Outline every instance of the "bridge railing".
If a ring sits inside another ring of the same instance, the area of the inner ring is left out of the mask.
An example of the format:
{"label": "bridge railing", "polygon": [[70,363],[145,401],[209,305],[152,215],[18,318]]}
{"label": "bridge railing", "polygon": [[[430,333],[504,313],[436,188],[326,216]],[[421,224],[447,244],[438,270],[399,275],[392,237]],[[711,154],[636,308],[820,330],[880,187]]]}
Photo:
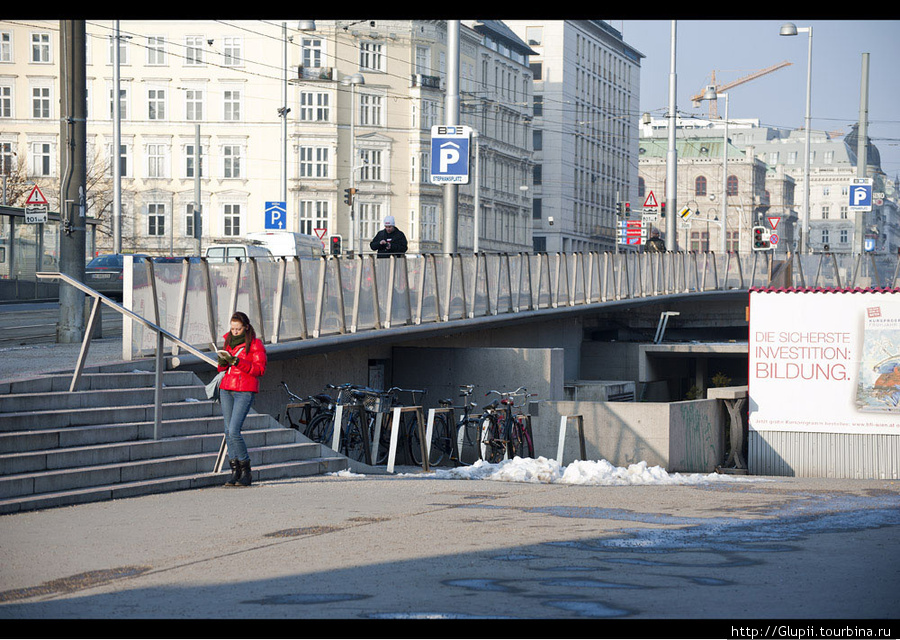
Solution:
{"label": "bridge railing", "polygon": [[[760,287],[896,287],[900,265],[896,256],[822,254],[773,256],[768,252],[714,254],[689,252],[651,253],[587,253],[421,254],[381,258],[373,256],[233,260],[227,263],[210,263],[206,259],[186,258],[179,262],[156,262],[150,258],[126,259],[123,305],[199,349],[220,343],[234,310],[245,310],[262,340],[273,343],[409,326],[654,296]],[[128,359],[156,351],[156,336],[139,323],[126,322],[123,331],[123,358]]]}

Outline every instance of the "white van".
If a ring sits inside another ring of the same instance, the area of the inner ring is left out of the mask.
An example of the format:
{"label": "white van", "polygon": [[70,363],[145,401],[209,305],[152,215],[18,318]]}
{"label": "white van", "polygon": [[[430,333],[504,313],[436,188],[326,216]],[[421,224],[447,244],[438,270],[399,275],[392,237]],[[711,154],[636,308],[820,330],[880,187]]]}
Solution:
{"label": "white van", "polygon": [[274,259],[272,252],[266,247],[261,244],[213,244],[206,247],[205,252],[205,256],[209,263],[218,263],[229,262],[236,258],[240,258],[245,261],[249,257]]}
{"label": "white van", "polygon": [[245,234],[246,238],[255,243],[259,243],[268,248],[275,257],[289,257],[293,256],[308,257],[321,257],[325,253],[322,241],[315,237],[310,235],[287,231],[265,231],[263,232],[253,232]]}

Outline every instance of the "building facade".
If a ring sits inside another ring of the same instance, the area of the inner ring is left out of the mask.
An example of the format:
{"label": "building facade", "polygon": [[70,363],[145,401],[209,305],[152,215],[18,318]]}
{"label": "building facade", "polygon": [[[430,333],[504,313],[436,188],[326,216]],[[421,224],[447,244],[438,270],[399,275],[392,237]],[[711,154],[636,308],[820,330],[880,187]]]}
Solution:
{"label": "building facade", "polygon": [[[123,21],[119,22],[121,143],[118,155],[113,151],[114,21],[92,21],[87,25],[88,215],[101,219],[97,240],[99,248],[112,248],[112,158],[118,156],[122,172],[122,250],[182,254],[196,253],[195,179],[199,178],[202,218],[200,246],[265,229],[267,203],[287,200],[287,229],[322,236],[341,234],[345,249],[368,250],[368,241],[391,214],[409,238],[411,252],[440,251],[443,234],[442,187],[430,183],[430,126],[443,123],[447,66],[447,33],[444,21],[317,21],[314,25],[273,21],[174,21]],[[531,73],[528,63],[529,49],[501,23],[470,21],[460,27],[460,123],[479,129],[481,145],[481,251],[522,251],[531,249]],[[40,185],[55,211],[59,202],[59,144],[60,54],[59,23],[55,21],[0,22],[0,158],[3,167],[22,166],[25,178]],[[459,189],[459,250],[474,246],[473,185]],[[352,208],[344,203],[345,189],[356,188]],[[194,147],[199,127],[199,167]]]}
{"label": "building facade", "polygon": [[538,251],[614,251],[615,245],[616,203],[635,198],[638,174],[637,165],[641,53],[626,43],[619,32],[603,21],[595,20],[542,21],[538,20],[509,20],[505,23],[538,54],[530,59],[534,82],[535,105],[534,116],[534,249]]}

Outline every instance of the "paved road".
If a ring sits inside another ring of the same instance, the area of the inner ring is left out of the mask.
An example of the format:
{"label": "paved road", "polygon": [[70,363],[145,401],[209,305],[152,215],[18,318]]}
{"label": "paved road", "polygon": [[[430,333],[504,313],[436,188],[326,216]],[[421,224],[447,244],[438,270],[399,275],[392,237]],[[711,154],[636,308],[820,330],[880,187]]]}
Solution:
{"label": "paved road", "polygon": [[[469,618],[603,618],[607,621],[679,618],[716,619],[709,636],[692,630],[691,637],[727,637],[730,623],[793,618],[847,620],[877,628],[876,619],[900,619],[900,555],[900,482],[793,478],[739,480],[694,486],[576,486],[451,479],[417,473],[403,476],[327,476],[262,483],[248,489],[212,488],[0,517],[0,618],[267,618],[324,618],[369,619],[438,617],[457,621]],[[472,627],[464,637],[492,632],[492,627]],[[517,635],[547,637],[525,626]]]}

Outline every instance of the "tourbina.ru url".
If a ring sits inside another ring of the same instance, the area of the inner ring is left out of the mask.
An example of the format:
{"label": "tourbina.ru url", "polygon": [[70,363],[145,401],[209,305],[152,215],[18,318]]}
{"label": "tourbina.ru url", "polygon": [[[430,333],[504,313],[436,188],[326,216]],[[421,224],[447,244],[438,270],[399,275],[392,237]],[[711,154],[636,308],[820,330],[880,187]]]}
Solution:
{"label": "tourbina.ru url", "polygon": [[851,625],[826,626],[818,624],[803,626],[795,626],[783,624],[753,626],[731,626],[731,638],[847,638],[851,639],[864,638],[894,638],[891,628],[868,627],[855,624]]}

